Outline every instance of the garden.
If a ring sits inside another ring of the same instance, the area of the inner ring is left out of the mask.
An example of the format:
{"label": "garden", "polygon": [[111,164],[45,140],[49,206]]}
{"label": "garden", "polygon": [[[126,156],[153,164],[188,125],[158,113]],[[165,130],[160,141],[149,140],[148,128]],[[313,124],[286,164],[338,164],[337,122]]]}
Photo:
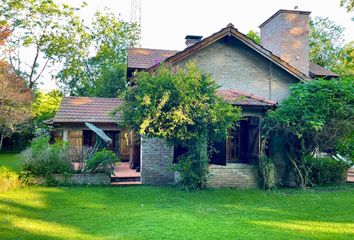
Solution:
{"label": "garden", "polygon": [[[296,189],[260,190],[245,190],[229,189],[190,191],[179,191],[172,187],[133,186],[129,187],[92,186],[60,187],[31,186],[0,193],[0,239],[206,239],[354,239],[354,185],[349,185],[319,187],[300,191]],[[0,163],[15,166],[19,160],[18,155],[0,154]]]}

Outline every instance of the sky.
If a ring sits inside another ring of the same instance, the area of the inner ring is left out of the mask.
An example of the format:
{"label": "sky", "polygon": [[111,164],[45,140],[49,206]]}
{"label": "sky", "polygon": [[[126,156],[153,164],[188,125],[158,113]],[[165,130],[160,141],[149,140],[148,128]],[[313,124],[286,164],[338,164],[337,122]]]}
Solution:
{"label": "sky", "polygon": [[[345,28],[344,35],[345,41],[349,42],[354,40],[354,21],[350,21],[354,13],[347,13],[345,9],[339,6],[340,0],[249,0],[245,1],[237,0],[141,0],[141,35],[140,46],[147,48],[169,49],[174,50],[181,50],[185,48],[185,41],[184,39],[186,35],[200,35],[206,37],[218,31],[229,23],[232,23],[241,33],[247,33],[250,29],[259,31],[258,26],[262,23],[279,9],[293,9],[298,5],[298,10],[311,11],[311,17],[319,16],[326,17]],[[107,7],[120,16],[123,20],[129,21],[131,17],[131,0],[84,0],[89,5],[80,11],[81,17],[85,19],[91,19],[96,10],[102,10]],[[40,87],[46,91],[55,88],[55,82],[47,80],[45,84]],[[79,5],[80,0],[66,0],[72,5]]]}

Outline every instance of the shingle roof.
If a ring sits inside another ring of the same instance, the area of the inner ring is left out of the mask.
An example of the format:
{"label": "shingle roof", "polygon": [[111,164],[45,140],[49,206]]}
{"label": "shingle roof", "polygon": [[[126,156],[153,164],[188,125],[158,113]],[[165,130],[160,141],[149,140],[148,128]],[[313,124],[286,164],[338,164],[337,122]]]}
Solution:
{"label": "shingle roof", "polygon": [[251,94],[241,91],[233,89],[230,89],[226,90],[218,90],[217,93],[221,98],[228,102],[232,103],[233,105],[246,106],[258,106],[271,107],[276,106],[277,102],[272,100],[268,100],[264,98]]}
{"label": "shingle roof", "polygon": [[54,123],[77,122],[103,123],[115,123],[119,119],[119,115],[117,115],[113,118],[109,113],[124,102],[120,99],[112,98],[106,98],[84,97],[64,97],[61,102],[60,106],[53,120]]}
{"label": "shingle roof", "polygon": [[179,51],[173,50],[149,49],[147,48],[129,48],[128,51],[128,67],[131,68],[142,69],[146,69],[158,64],[163,61],[167,58],[173,55]]}
{"label": "shingle roof", "polygon": [[[163,61],[175,62],[188,56],[192,53],[209,45],[215,41],[227,35],[232,35],[239,39],[252,48],[267,57],[272,61],[278,63],[282,67],[288,71],[294,74],[298,77],[304,79],[309,79],[305,75],[287,63],[271,53],[271,52],[254,42],[245,35],[241,33],[230,23],[227,27],[195,44],[181,51],[171,50],[154,49],[140,48],[128,48],[128,68],[140,69],[144,69],[144,70],[152,68],[158,64]],[[311,78],[320,77],[338,77],[338,75],[316,64],[309,62],[309,70]]]}
{"label": "shingle roof", "polygon": [[326,69],[321,66],[311,62],[310,61],[309,66],[310,76],[313,77],[338,77],[340,76]]}

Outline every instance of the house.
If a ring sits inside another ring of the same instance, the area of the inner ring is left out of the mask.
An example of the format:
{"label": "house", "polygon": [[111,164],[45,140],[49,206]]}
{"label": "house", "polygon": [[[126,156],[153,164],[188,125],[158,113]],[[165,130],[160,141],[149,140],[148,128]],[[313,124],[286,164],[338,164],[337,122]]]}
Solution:
{"label": "house", "polygon": [[[310,12],[294,10],[279,10],[260,25],[261,39],[261,44],[256,43],[240,32],[231,24],[204,39],[200,36],[188,35],[186,39],[186,49],[179,51],[139,48],[128,49],[128,76],[132,77],[135,71],[153,71],[157,66],[161,62],[182,66],[188,61],[193,60],[202,71],[211,74],[213,78],[220,86],[218,93],[226,101],[242,108],[244,117],[240,122],[238,129],[229,132],[230,137],[214,145],[219,151],[212,156],[209,167],[210,173],[208,185],[214,187],[256,187],[258,182],[257,165],[260,154],[260,121],[268,109],[274,108],[289,95],[289,85],[294,83],[310,81],[318,77],[329,78],[337,77],[337,75],[309,61],[309,30],[308,26]],[[169,146],[162,139],[137,138],[133,133],[125,134],[113,124],[118,119],[107,118],[109,110],[122,103],[116,99],[80,98],[69,97],[64,99],[53,121],[54,126],[62,130],[62,138],[75,145],[84,145],[89,143],[91,135],[83,126],[84,121],[99,125],[116,139],[115,143],[120,145],[114,150],[127,148],[129,153],[126,159],[135,163],[130,166],[139,165],[142,183],[156,185],[173,183],[176,175],[170,170],[179,148]],[[291,168],[286,156],[284,138],[280,136],[273,136],[270,142],[270,154],[275,163],[278,183],[282,185],[292,185]],[[122,136],[128,136],[128,141]]]}

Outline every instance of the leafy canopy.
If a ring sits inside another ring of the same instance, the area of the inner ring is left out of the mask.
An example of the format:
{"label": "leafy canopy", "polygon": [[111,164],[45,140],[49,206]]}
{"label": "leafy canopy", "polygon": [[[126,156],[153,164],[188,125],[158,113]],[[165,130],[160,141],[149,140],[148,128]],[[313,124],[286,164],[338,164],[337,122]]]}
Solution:
{"label": "leafy canopy", "polygon": [[232,128],[234,122],[240,119],[241,115],[241,110],[225,102],[215,94],[219,87],[209,75],[204,75],[196,66],[194,62],[188,62],[184,67],[174,67],[170,65],[158,67],[155,72],[142,72],[138,73],[134,80],[135,86],[129,89],[125,97],[125,102],[119,110],[121,111],[122,126],[136,131],[145,137],[154,137],[166,140],[168,143],[181,146],[186,150],[185,154],[179,157],[179,161],[175,168],[180,175],[180,183],[184,189],[199,189],[205,187],[208,170],[208,160],[207,145],[208,141],[215,141],[220,140],[226,137],[228,129]]}
{"label": "leafy canopy", "polygon": [[52,0],[7,0],[1,2],[0,9],[0,23],[4,23],[8,25],[12,33],[11,37],[6,42],[6,48],[7,58],[13,70],[19,76],[27,81],[27,86],[32,89],[36,87],[44,72],[54,63],[53,56],[60,52],[63,46],[58,36],[67,36],[68,30],[76,29],[80,22],[79,18],[75,15],[76,9],[66,4],[59,4]]}
{"label": "leafy canopy", "polygon": [[351,136],[354,130],[354,78],[353,76],[331,81],[320,79],[305,83],[294,84],[291,88],[291,93],[289,98],[285,99],[276,110],[268,112],[263,122],[263,134],[267,137],[273,134],[282,133],[287,137],[287,141],[289,152],[289,157],[297,174],[299,186],[304,187],[307,185],[308,169],[305,163],[305,157],[308,155],[313,155],[318,152],[334,151],[337,145],[345,140],[349,136]]}
{"label": "leafy canopy", "polygon": [[226,136],[227,130],[232,127],[232,123],[240,117],[240,110],[225,102],[221,98],[216,95],[216,91],[219,87],[209,75],[204,75],[196,66],[193,62],[189,62],[183,67],[161,66],[154,72],[139,72],[134,80],[136,85],[128,90],[125,98],[125,102],[122,106],[122,125],[133,129],[140,134],[150,137],[156,137],[164,139],[171,143],[176,144],[187,145],[191,142],[202,137],[212,140],[217,140]]}
{"label": "leafy canopy", "polygon": [[261,40],[260,36],[258,32],[253,30],[250,30],[246,35],[247,37],[251,39],[258,44],[260,44]]}
{"label": "leafy canopy", "polygon": [[2,146],[2,142],[4,138],[10,136],[15,132],[19,132],[24,129],[23,123],[29,120],[31,116],[30,112],[32,100],[32,94],[31,90],[26,87],[24,80],[18,77],[4,61],[0,61],[0,150]]}
{"label": "leafy canopy", "polygon": [[57,55],[57,60],[63,63],[63,67],[56,76],[58,82],[63,89],[72,95],[87,96],[110,97],[117,97],[118,93],[124,91],[126,87],[126,63],[127,47],[136,45],[139,38],[139,26],[134,23],[125,22],[112,13],[106,10],[105,12],[96,12],[91,25],[80,27],[80,31],[68,31],[68,36],[63,36],[62,45],[65,45],[63,53]]}
{"label": "leafy canopy", "polygon": [[44,123],[44,121],[53,118],[59,107],[63,94],[57,90],[53,90],[47,93],[46,93],[39,91],[38,90],[35,94],[35,100],[32,105],[32,112],[33,122],[36,133],[36,135],[40,135],[45,133],[48,129],[48,128]]}
{"label": "leafy canopy", "polygon": [[341,63],[340,57],[343,46],[344,41],[343,34],[344,28],[336,24],[328,18],[317,17],[310,20],[310,40],[309,38],[310,46],[310,60],[315,63],[328,69],[335,71]]}

